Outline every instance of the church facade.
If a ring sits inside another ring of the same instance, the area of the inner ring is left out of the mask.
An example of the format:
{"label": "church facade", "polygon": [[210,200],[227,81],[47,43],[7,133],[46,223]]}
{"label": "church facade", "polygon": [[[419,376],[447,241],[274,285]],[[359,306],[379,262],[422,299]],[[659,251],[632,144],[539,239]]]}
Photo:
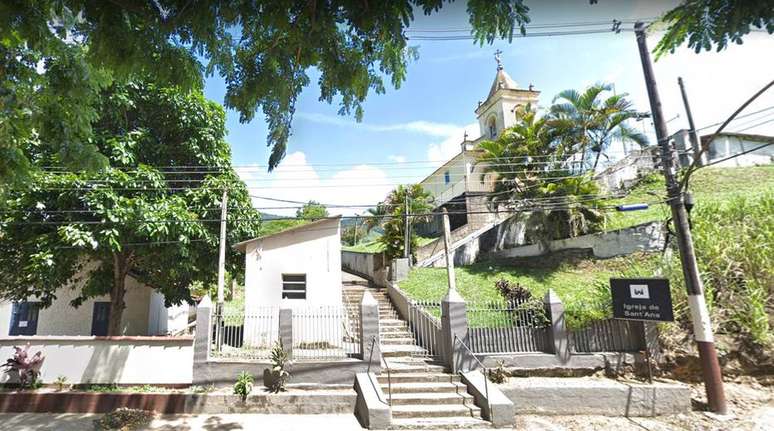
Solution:
{"label": "church facade", "polygon": [[[494,187],[494,175],[486,172],[487,164],[478,162],[482,152],[478,147],[482,141],[495,139],[506,129],[513,126],[516,121],[516,111],[518,107],[530,104],[536,107],[540,92],[534,89],[531,84],[527,89],[520,88],[504,69],[499,57],[499,50],[495,56],[497,63],[496,75],[485,100],[479,103],[475,111],[479,123],[480,137],[474,140],[463,139],[460,145],[460,152],[425,178],[420,183],[433,197],[434,212],[440,212],[444,207],[449,212],[452,231],[468,226],[469,230],[492,223],[495,216],[488,210],[487,199]],[[432,222],[417,226],[418,232],[425,236],[438,236],[442,231],[440,217],[436,217]]]}

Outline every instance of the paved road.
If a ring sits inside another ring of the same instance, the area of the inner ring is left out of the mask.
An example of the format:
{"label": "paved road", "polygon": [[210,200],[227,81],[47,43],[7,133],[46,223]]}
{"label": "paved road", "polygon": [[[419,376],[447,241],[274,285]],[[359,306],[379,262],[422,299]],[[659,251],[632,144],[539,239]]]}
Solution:
{"label": "paved road", "polygon": [[[148,430],[159,431],[217,430],[222,431],[253,430],[291,431],[300,430],[308,431],[313,430],[360,431],[362,430],[354,415],[272,415],[250,414],[223,414],[219,415],[180,415],[161,417],[153,421]],[[93,429],[93,420],[101,416],[88,414],[0,414],[0,431],[88,431]]]}

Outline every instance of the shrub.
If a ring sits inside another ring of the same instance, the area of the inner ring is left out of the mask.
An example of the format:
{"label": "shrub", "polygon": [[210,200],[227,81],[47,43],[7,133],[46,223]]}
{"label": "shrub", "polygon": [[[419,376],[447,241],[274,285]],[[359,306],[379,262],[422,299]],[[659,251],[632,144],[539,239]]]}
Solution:
{"label": "shrub", "polygon": [[56,378],[55,383],[56,386],[57,384],[57,390],[61,392],[62,391],[64,390],[67,385],[67,377],[62,375],[61,375]]}
{"label": "shrub", "polygon": [[494,283],[496,288],[500,294],[506,301],[511,302],[523,303],[532,299],[532,293],[527,289],[523,287],[518,283],[513,283],[506,279],[501,279]]}
{"label": "shrub", "polygon": [[234,394],[239,395],[242,401],[246,401],[247,397],[253,388],[254,379],[252,375],[244,371],[242,371],[238,376],[236,382],[234,386]]}
{"label": "shrub", "polygon": [[281,343],[278,341],[272,349],[270,361],[272,366],[270,374],[270,378],[266,383],[267,388],[272,392],[277,393],[286,390],[286,384],[290,377],[290,373],[287,369],[290,363],[288,354],[284,349]]}
{"label": "shrub", "polygon": [[501,384],[505,382],[507,378],[507,372],[504,366],[504,361],[498,359],[497,363],[497,367],[488,370],[488,377],[490,381],[497,384]]}
{"label": "shrub", "polygon": [[98,431],[107,430],[120,430],[124,431],[141,429],[147,427],[151,422],[153,418],[153,412],[142,410],[123,408],[119,408],[112,412],[106,414],[101,418],[94,421],[94,429]]}
{"label": "shrub", "polygon": [[15,354],[10,358],[6,362],[2,367],[6,368],[6,373],[13,373],[17,374],[21,388],[31,388],[35,387],[39,384],[38,380],[44,357],[40,351],[31,357],[29,354],[30,343],[23,348],[14,345]]}

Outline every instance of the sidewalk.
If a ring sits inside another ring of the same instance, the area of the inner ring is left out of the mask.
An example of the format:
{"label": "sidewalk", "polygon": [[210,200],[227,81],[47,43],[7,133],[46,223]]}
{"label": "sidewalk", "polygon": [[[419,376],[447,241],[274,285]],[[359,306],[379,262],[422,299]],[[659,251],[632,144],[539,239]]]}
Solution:
{"label": "sidewalk", "polygon": [[[163,416],[154,420],[147,429],[157,431],[221,430],[227,431],[268,429],[274,431],[316,430],[357,431],[363,430],[354,415],[273,415],[251,414],[222,414],[218,415],[179,415]],[[92,414],[26,414],[0,414],[0,431],[87,431],[93,429],[93,421],[101,416]]]}

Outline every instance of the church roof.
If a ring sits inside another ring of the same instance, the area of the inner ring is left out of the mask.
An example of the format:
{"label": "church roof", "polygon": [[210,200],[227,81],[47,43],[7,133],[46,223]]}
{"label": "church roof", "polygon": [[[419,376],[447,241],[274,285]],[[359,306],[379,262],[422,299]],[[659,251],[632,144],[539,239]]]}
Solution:
{"label": "church roof", "polygon": [[498,68],[496,76],[494,82],[493,82],[488,95],[487,100],[493,96],[499,89],[505,89],[514,90],[518,89],[518,85],[507,73],[501,66]]}

